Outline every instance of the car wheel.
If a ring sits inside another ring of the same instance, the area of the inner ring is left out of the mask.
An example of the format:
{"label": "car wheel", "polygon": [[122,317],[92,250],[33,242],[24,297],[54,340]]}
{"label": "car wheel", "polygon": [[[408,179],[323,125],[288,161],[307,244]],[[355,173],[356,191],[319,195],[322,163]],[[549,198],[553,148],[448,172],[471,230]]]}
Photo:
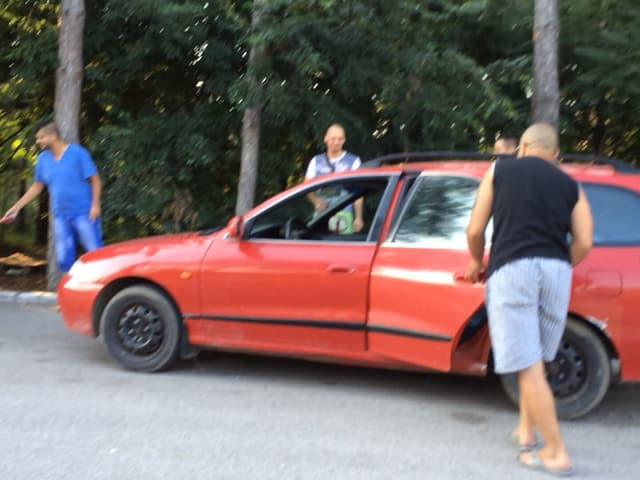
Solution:
{"label": "car wheel", "polygon": [[101,317],[100,332],[107,349],[113,358],[129,370],[153,372],[168,368],[175,362],[180,350],[180,324],[179,317],[173,306],[166,296],[152,287],[140,285],[126,288],[115,295],[108,303]]}
{"label": "car wheel", "polygon": [[[566,329],[557,355],[554,361],[546,364],[547,379],[555,397],[558,416],[563,419],[576,419],[590,412],[601,402],[609,388],[611,380],[611,366],[609,354],[599,337],[584,324],[570,318],[567,323]],[[509,398],[517,405],[519,396],[517,374],[501,375],[501,382]]]}

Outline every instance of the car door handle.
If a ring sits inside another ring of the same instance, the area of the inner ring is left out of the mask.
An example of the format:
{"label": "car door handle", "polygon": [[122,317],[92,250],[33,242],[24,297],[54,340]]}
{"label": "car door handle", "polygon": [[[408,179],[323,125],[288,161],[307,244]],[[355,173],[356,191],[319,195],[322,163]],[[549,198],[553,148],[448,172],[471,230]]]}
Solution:
{"label": "car door handle", "polygon": [[354,265],[334,264],[328,266],[327,271],[330,273],[344,273],[349,274],[354,273],[356,269]]}

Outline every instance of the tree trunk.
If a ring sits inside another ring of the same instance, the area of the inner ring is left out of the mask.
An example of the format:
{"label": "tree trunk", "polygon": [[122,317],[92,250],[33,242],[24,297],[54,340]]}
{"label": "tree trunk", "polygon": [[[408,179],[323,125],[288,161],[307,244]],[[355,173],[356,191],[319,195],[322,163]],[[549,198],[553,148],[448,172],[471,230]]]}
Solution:
{"label": "tree trunk", "polygon": [[[16,226],[18,231],[24,234],[27,230],[26,216],[24,214],[17,217]],[[21,174],[20,178],[18,198],[21,198],[27,190],[27,181],[25,176]],[[23,155],[19,162],[19,170],[21,173],[25,171],[26,165],[26,160]]]}
{"label": "tree trunk", "polygon": [[[247,66],[247,80],[249,87],[247,98],[247,105],[243,115],[241,149],[241,165],[236,204],[236,214],[241,215],[251,208],[254,204],[258,170],[262,107],[262,89],[260,77],[260,72],[266,60],[266,48],[261,45],[252,45]],[[263,23],[266,0],[254,0],[252,15],[252,33],[258,32]]]}
{"label": "tree trunk", "polygon": [[[79,122],[83,73],[83,35],[85,20],[85,7],[84,0],[61,0],[60,7],[60,26],[58,38],[58,55],[59,65],[56,73],[54,115],[54,120],[60,131],[61,137],[68,142],[79,143]],[[53,239],[53,216],[50,209],[49,218],[48,251],[47,256],[48,261],[47,278],[48,288],[54,290],[61,276],[56,262]]]}
{"label": "tree trunk", "polygon": [[534,25],[533,37],[534,47],[534,81],[533,104],[533,122],[546,122],[558,128],[559,122],[559,106],[558,52],[559,24],[557,0],[535,0]]}
{"label": "tree trunk", "polygon": [[236,205],[236,214],[240,215],[251,209],[254,203],[258,169],[259,157],[259,147],[261,127],[261,107],[247,108],[243,114],[242,129],[241,166]]}
{"label": "tree trunk", "polygon": [[36,220],[35,241],[36,245],[43,246],[48,245],[48,231],[49,215],[48,211],[49,199],[48,191],[46,189],[38,196],[38,211]]}
{"label": "tree trunk", "polygon": [[58,52],[59,66],[56,74],[55,97],[55,121],[63,138],[68,142],[79,143],[79,122],[83,74],[83,35],[85,19],[85,11],[84,0],[61,0],[60,27],[58,39]]}

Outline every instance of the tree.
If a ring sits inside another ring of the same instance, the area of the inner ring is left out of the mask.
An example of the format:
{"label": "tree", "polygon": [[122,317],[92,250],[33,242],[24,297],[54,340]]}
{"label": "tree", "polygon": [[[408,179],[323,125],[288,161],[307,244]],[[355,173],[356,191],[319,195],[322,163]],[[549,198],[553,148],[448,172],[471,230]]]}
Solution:
{"label": "tree", "polygon": [[559,21],[557,0],[535,0],[533,37],[534,53],[533,122],[546,122],[558,128],[559,124],[560,98],[558,70],[558,53]]}
{"label": "tree", "polygon": [[570,149],[604,155],[612,155],[636,163],[640,160],[640,138],[637,117],[637,106],[640,102],[640,84],[637,80],[640,61],[640,33],[637,28],[640,18],[640,5],[635,0],[573,0],[561,4],[562,31],[569,31],[573,34],[562,37],[561,48],[562,67],[560,76],[563,89],[562,113],[564,137],[570,139]]}
{"label": "tree", "polygon": [[[534,80],[532,26],[534,22],[534,0],[506,3],[501,0],[348,0],[217,0],[84,0],[86,16],[82,86],[82,140],[90,149],[104,180],[103,218],[106,243],[132,237],[220,225],[233,215],[301,180],[309,158],[323,148],[322,136],[329,122],[343,122],[347,131],[347,147],[364,158],[409,149],[483,149],[492,145],[496,133],[520,134],[531,119]],[[635,110],[640,98],[637,76],[640,10],[637,0],[561,0],[558,4],[563,33],[556,67],[560,76],[562,150],[596,151],[630,160],[640,158],[640,143]],[[0,15],[0,203],[12,203],[18,194],[18,177],[30,178],[36,156],[32,126],[53,111],[59,2],[32,0],[4,0]]]}
{"label": "tree", "polygon": [[[84,0],[62,0],[60,6],[60,26],[58,38],[58,51],[59,65],[56,72],[54,118],[62,136],[67,142],[79,143],[79,123],[82,92],[83,66],[83,40],[85,17],[85,9]],[[53,216],[50,209],[49,219],[48,258],[47,280],[48,288],[55,289],[60,276],[56,262],[53,235]]]}
{"label": "tree", "polygon": [[[0,44],[7,47],[0,49],[0,206],[7,209],[24,191],[24,187],[31,177],[37,150],[33,144],[33,126],[42,119],[49,118],[53,108],[53,97],[56,62],[56,26],[59,8],[53,2],[45,3],[34,0],[5,0],[0,11]],[[42,195],[43,207],[39,212],[37,206],[24,209],[15,228],[24,233],[20,224],[24,220],[27,232],[32,235],[35,218],[36,227],[35,244],[47,245],[47,195]]]}
{"label": "tree", "polygon": [[242,107],[235,92],[236,81],[247,68],[243,41],[251,19],[250,8],[239,7],[250,2],[223,1],[205,2],[190,0],[136,0],[109,0],[103,2],[87,1],[88,12],[85,41],[86,65],[83,104],[83,126],[84,136],[104,179],[103,214],[106,243],[131,237],[215,226],[224,223],[233,212],[237,185]]}
{"label": "tree", "polygon": [[262,120],[262,88],[260,75],[267,57],[267,51],[260,37],[260,31],[263,27],[265,12],[265,0],[253,0],[251,30],[253,34],[253,44],[250,51],[247,67],[247,74],[248,94],[242,122],[241,147],[241,167],[237,193],[236,208],[236,214],[241,215],[251,208],[254,202],[258,169],[260,139]]}

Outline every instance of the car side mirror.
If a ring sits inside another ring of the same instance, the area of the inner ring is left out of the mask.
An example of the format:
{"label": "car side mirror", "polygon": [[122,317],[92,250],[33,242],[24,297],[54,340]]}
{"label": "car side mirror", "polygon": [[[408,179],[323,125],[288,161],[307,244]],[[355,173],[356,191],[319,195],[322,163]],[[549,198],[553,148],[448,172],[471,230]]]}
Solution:
{"label": "car side mirror", "polygon": [[232,217],[229,221],[227,225],[227,238],[241,239],[244,233],[244,225],[243,221],[242,216],[237,215],[237,216]]}

